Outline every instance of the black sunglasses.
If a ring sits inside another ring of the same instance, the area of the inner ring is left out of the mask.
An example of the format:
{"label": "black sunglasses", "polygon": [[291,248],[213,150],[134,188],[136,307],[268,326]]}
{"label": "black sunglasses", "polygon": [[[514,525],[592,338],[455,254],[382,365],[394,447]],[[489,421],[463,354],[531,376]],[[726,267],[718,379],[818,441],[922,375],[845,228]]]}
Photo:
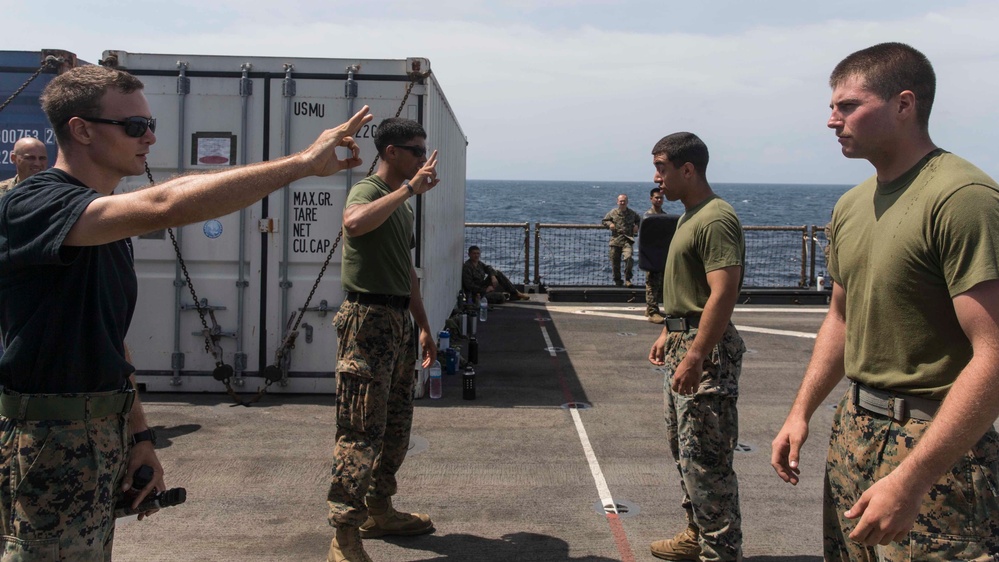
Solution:
{"label": "black sunglasses", "polygon": [[427,149],[425,147],[405,145],[392,145],[397,148],[406,150],[418,158],[424,157],[427,153]]}
{"label": "black sunglasses", "polygon": [[83,117],[79,117],[88,122],[118,125],[124,127],[126,135],[136,138],[140,138],[146,133],[147,129],[155,133],[156,127],[156,119],[139,116],[128,117],[123,121],[100,118]]}

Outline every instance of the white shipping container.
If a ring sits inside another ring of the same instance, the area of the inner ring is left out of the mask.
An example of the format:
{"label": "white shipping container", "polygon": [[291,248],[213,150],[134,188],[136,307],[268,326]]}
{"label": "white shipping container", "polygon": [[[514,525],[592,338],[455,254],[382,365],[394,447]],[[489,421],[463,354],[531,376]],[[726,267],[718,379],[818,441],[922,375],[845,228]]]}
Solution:
{"label": "white shipping container", "polygon": [[[343,122],[365,103],[376,117],[355,136],[364,164],[352,172],[297,181],[242,211],[173,230],[198,297],[205,305],[207,326],[218,335],[224,363],[236,369],[232,381],[238,392],[254,392],[264,384],[263,369],[276,363],[276,351],[306,300],[341,227],[343,206],[349,187],[365,176],[376,155],[372,134],[380,120],[400,114],[422,123],[428,134],[427,147],[440,150],[439,177],[443,180],[434,190],[411,200],[416,216],[414,259],[431,328],[439,331],[454,306],[463,254],[466,139],[426,59],[378,60],[143,54],[105,50],[104,59],[141,78],[157,127],[157,140],[147,160],[155,181],[160,182],[178,174],[275,159],[304,149],[324,130]],[[127,338],[140,384],[150,391],[223,392],[225,387],[211,376],[217,361],[207,352],[203,327],[168,234],[160,232],[135,239],[136,270],[139,278],[139,302]],[[282,367],[282,380],[268,392],[334,393],[336,334],[331,322],[344,296],[340,279],[340,252],[337,248],[299,326],[299,334]],[[149,182],[143,176],[124,179],[122,190],[138,189]],[[409,83],[416,83],[402,106]]]}

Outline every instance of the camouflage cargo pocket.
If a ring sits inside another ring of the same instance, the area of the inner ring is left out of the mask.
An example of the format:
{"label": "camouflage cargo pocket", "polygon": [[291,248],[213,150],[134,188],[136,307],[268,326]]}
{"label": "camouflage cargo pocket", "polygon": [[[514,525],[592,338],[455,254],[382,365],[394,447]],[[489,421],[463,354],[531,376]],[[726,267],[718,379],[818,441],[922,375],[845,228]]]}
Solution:
{"label": "camouflage cargo pocket", "polygon": [[9,536],[2,536],[0,540],[2,544],[2,560],[12,562],[59,562],[59,539],[55,538],[28,540],[24,540]]}
{"label": "camouflage cargo pocket", "polygon": [[369,408],[369,388],[373,379],[365,377],[351,373],[341,372],[336,375],[338,380],[336,397],[337,407],[337,427],[362,432],[367,428],[367,420],[370,415]]}

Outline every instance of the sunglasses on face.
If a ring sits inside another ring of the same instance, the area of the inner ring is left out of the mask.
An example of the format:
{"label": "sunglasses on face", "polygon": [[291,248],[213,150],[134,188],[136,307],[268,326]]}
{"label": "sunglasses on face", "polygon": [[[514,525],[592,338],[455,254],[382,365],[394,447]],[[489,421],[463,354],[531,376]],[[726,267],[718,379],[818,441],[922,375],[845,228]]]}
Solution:
{"label": "sunglasses on face", "polygon": [[427,150],[425,147],[404,145],[392,145],[397,148],[406,150],[418,158],[422,158],[427,154]]}
{"label": "sunglasses on face", "polygon": [[121,121],[101,118],[79,117],[88,122],[109,124],[122,126],[125,130],[125,134],[131,137],[140,138],[146,133],[147,129],[155,133],[156,127],[156,119],[139,116],[133,116]]}

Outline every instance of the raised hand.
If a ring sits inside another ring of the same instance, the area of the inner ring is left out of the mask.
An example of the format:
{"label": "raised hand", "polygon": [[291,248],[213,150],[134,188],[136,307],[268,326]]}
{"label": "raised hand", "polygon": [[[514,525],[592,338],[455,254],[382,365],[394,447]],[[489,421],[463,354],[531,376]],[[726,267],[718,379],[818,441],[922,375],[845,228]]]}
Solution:
{"label": "raised hand", "polygon": [[[370,114],[369,106],[365,105],[353,116],[346,122],[334,128],[325,130],[313,144],[301,153],[311,167],[313,175],[323,177],[331,175],[343,170],[359,166],[362,162],[359,156],[359,149],[352,136],[358,132],[363,125],[373,120],[374,116]],[[349,149],[351,153],[349,157],[341,159],[336,153],[336,147],[343,147]]]}
{"label": "raised hand", "polygon": [[412,187],[414,194],[421,194],[427,192],[438,184],[440,180],[437,176],[437,172],[436,168],[438,160],[438,151],[434,150],[424,165],[410,181],[410,186]]}

